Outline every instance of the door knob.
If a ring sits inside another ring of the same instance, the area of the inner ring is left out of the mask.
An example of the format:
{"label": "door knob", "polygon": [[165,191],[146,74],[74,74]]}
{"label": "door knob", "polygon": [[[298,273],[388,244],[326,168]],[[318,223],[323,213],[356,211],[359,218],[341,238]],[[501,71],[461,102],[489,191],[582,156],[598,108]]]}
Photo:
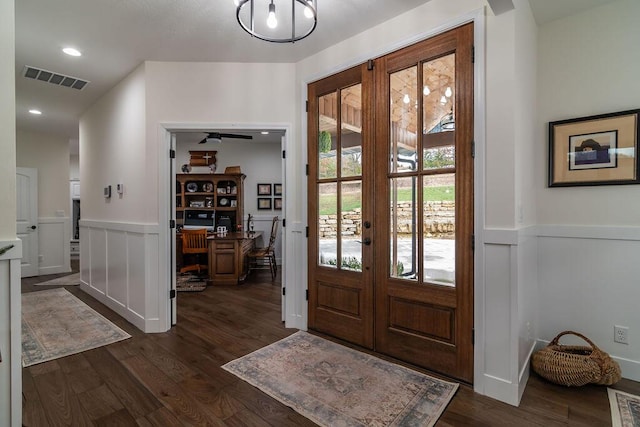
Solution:
{"label": "door knob", "polygon": [[34,225],[33,224],[30,228],[33,230],[35,230],[37,227]]}
{"label": "door knob", "polygon": [[364,227],[367,229],[369,229],[371,227],[371,223],[369,221],[365,221],[364,223]]}
{"label": "door knob", "polygon": [[371,239],[367,237],[368,238],[364,238],[363,240],[363,243],[368,246],[369,245],[371,244]]}

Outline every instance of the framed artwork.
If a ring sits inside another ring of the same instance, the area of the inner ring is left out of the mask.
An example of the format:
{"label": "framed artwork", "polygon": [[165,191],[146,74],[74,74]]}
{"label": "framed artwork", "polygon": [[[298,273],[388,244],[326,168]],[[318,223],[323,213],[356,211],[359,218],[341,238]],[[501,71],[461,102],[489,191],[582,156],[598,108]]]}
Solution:
{"label": "framed artwork", "polygon": [[257,184],[257,193],[259,196],[266,195],[270,195],[272,194],[271,187],[272,189],[271,184]]}
{"label": "framed artwork", "polygon": [[273,192],[274,196],[281,196],[282,194],[282,184],[278,183],[274,183],[273,186]]}
{"label": "framed artwork", "polygon": [[257,209],[260,210],[271,210],[272,208],[272,199],[270,198],[258,198],[257,201]]}
{"label": "framed artwork", "polygon": [[548,187],[635,184],[640,183],[638,173],[640,157],[637,155],[639,135],[638,121],[640,109],[559,121],[549,122],[549,170]]}
{"label": "framed artwork", "polygon": [[282,198],[280,198],[276,197],[275,199],[274,197],[274,210],[282,210]]}

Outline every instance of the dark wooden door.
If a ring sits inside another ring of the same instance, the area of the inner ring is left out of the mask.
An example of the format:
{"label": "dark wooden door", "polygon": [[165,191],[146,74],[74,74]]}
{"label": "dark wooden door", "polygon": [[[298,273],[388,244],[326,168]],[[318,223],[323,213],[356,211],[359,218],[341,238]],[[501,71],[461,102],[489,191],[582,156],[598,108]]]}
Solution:
{"label": "dark wooden door", "polygon": [[[467,382],[473,381],[473,49],[473,25],[468,24],[339,74],[309,85],[309,279],[309,327]],[[354,143],[351,133],[360,135]],[[358,99],[360,106],[348,100]]]}
{"label": "dark wooden door", "polygon": [[309,117],[308,127],[309,155],[308,201],[309,245],[309,327],[368,348],[373,348],[373,274],[371,241],[372,237],[372,175],[368,171],[372,170],[371,94],[373,73],[361,65],[308,85]]}
{"label": "dark wooden door", "polygon": [[468,382],[473,379],[473,118],[473,66],[472,59],[473,25],[469,24],[388,55],[376,61],[376,140],[375,163],[376,171],[375,192],[390,203],[375,209],[376,278],[375,301],[376,312],[375,345],[378,351]]}

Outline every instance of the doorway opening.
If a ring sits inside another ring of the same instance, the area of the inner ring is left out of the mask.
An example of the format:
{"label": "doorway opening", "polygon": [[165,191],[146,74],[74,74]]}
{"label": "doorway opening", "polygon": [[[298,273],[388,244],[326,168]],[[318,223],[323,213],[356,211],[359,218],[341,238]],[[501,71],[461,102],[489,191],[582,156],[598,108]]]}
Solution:
{"label": "doorway opening", "polygon": [[[287,128],[266,125],[242,127],[199,125],[195,128],[184,126],[169,128],[171,148],[174,152],[169,173],[171,196],[168,200],[169,205],[169,217],[176,224],[169,235],[171,292],[176,297],[171,300],[171,324],[177,323],[177,301],[181,290],[177,283],[187,283],[188,289],[192,278],[206,286],[242,286],[254,280],[264,280],[262,273],[250,270],[247,256],[251,248],[261,248],[268,245],[273,218],[277,216],[280,222],[273,246],[278,273],[275,280],[268,279],[274,285],[284,288],[286,273],[283,247],[285,238],[282,223],[286,209],[286,185],[284,173],[283,151],[286,146]],[[191,259],[185,259],[182,249],[181,230],[206,227],[209,233],[209,253],[204,255],[206,267],[198,271],[179,273]],[[229,252],[227,239],[233,238],[236,234],[241,235]],[[282,304],[282,319],[284,319],[284,298]],[[219,227],[224,227],[224,234],[219,234]],[[267,183],[270,191],[264,195]]]}

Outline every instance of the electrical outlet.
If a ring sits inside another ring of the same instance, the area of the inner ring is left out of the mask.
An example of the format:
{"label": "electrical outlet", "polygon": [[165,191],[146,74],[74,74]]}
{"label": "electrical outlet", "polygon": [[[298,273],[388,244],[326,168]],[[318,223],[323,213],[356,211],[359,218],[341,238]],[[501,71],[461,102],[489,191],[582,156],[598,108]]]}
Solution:
{"label": "electrical outlet", "polygon": [[629,328],[624,326],[615,325],[614,328],[614,342],[625,344],[629,344],[628,338]]}

